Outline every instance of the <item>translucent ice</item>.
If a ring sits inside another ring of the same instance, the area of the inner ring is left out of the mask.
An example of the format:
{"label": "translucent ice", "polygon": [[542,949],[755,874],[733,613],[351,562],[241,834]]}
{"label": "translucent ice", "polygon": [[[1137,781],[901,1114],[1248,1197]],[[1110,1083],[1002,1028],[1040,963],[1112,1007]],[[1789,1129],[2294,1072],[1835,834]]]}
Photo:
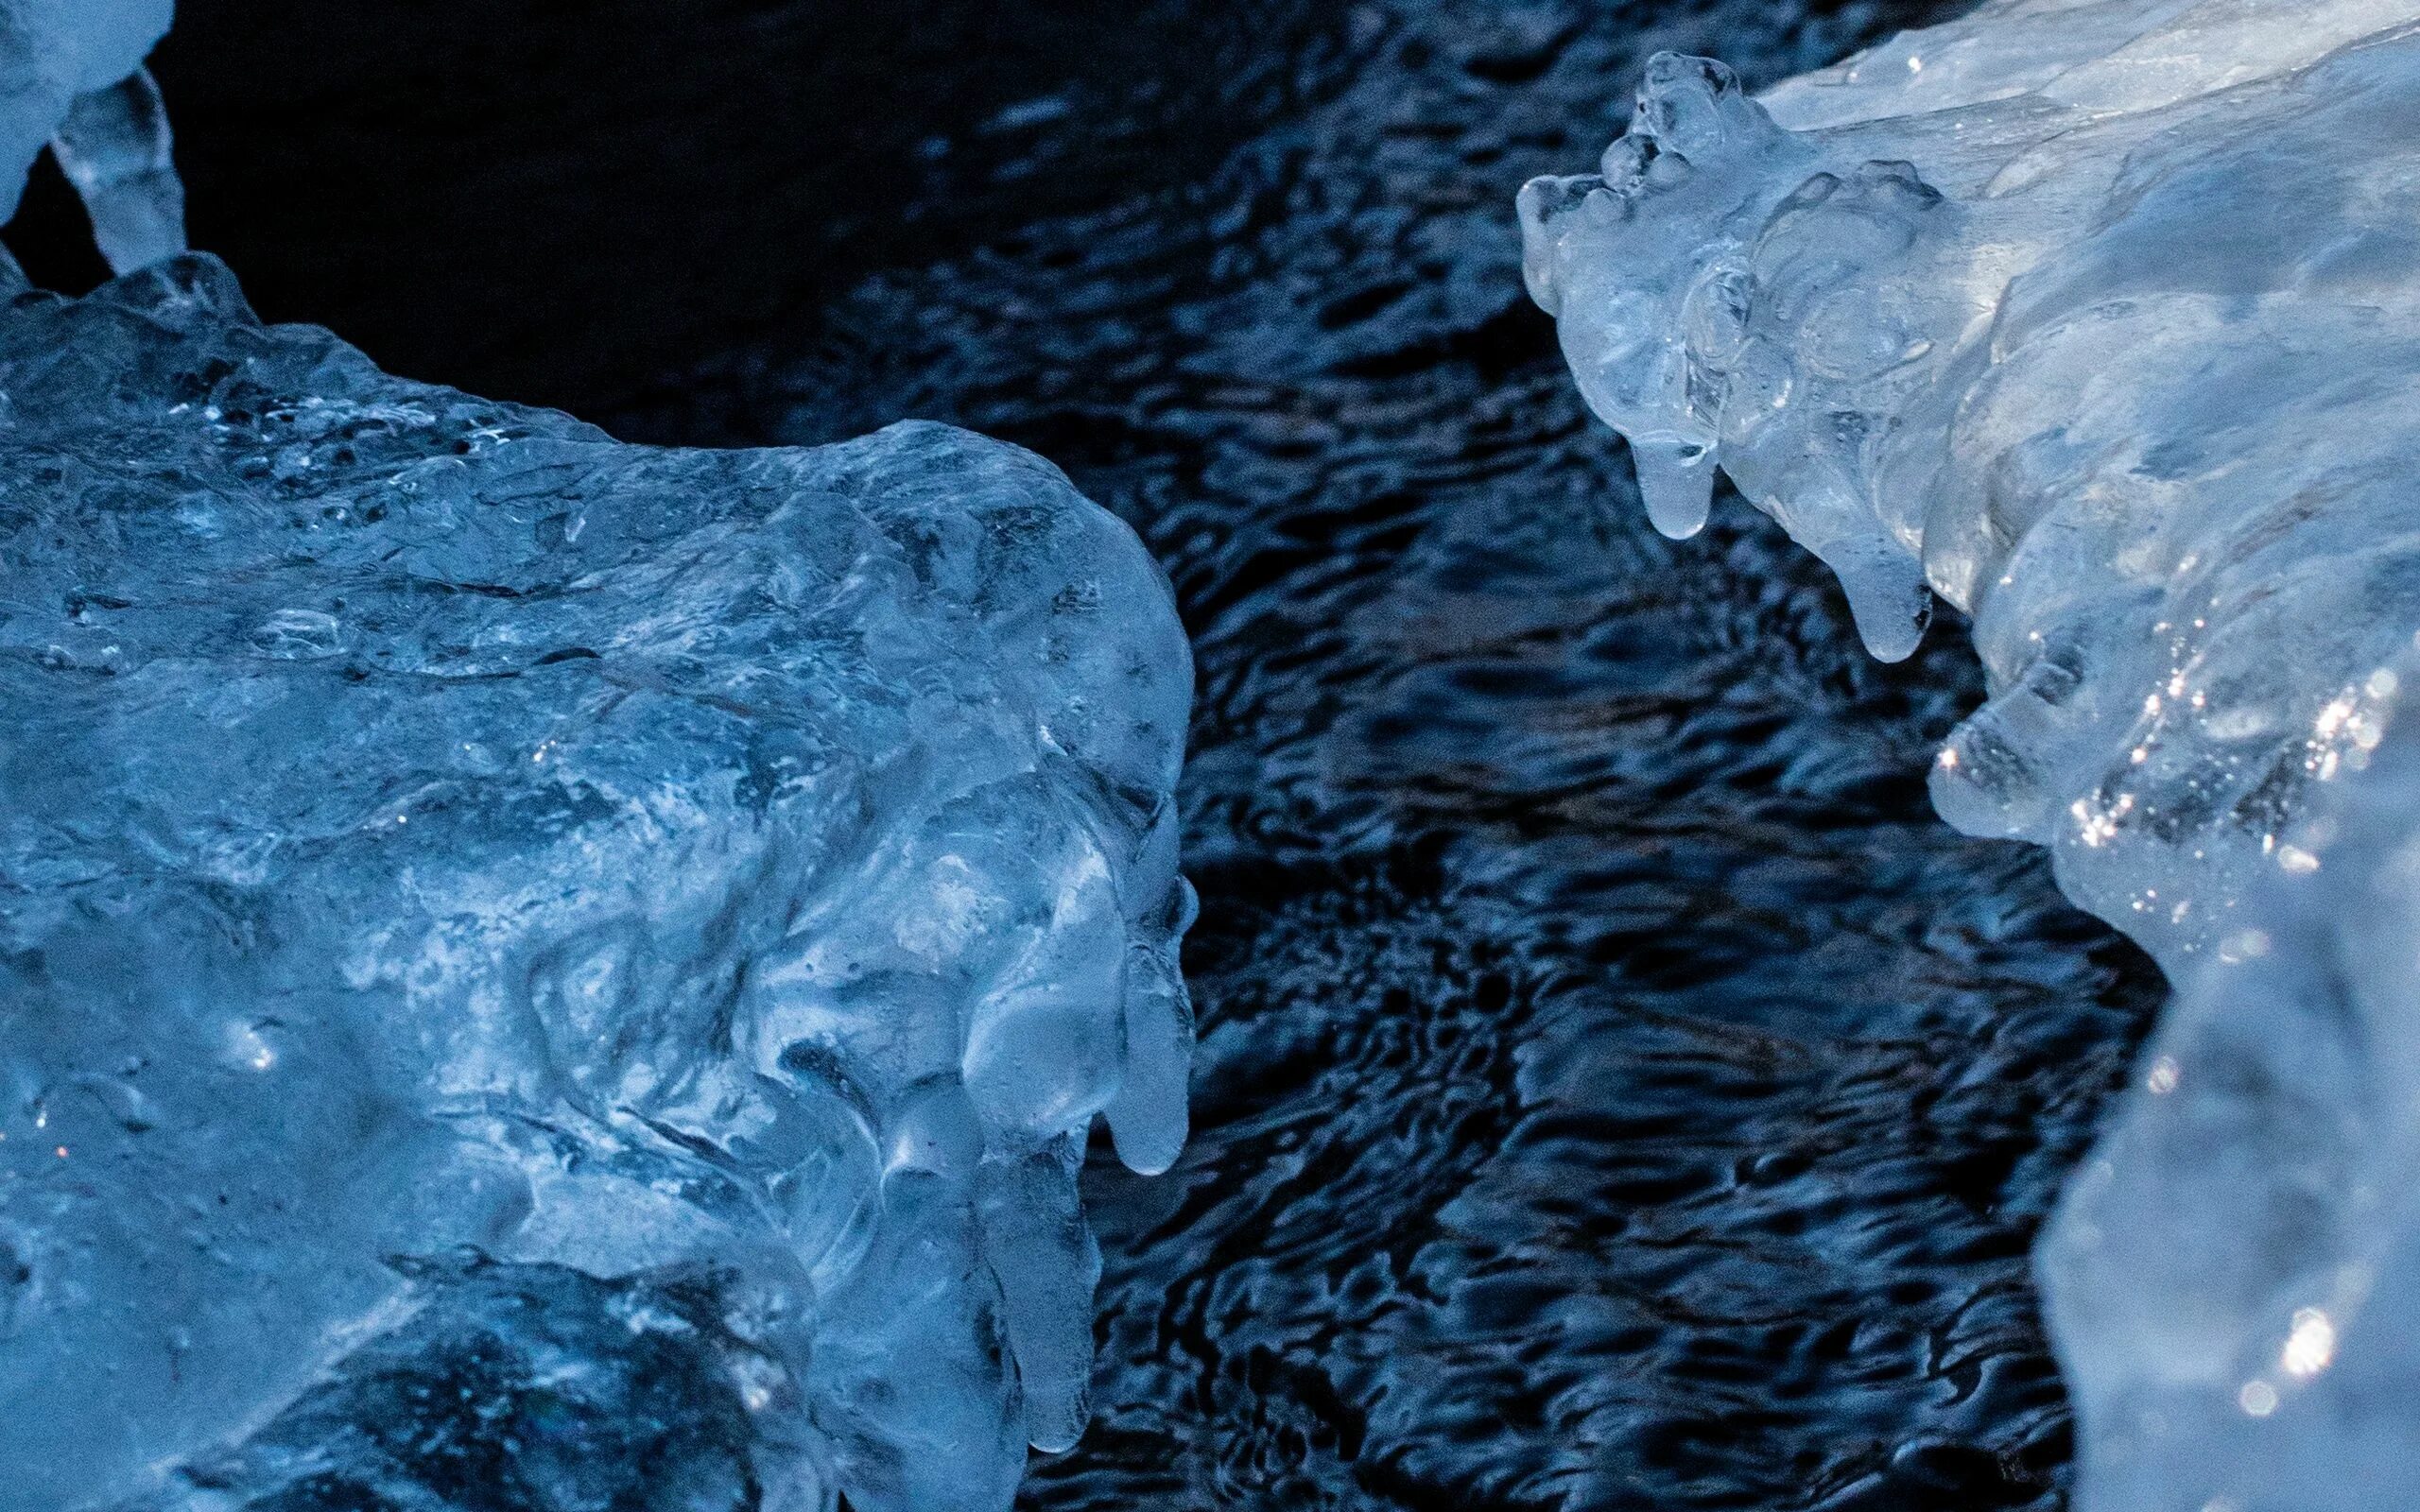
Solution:
{"label": "translucent ice", "polygon": [[170,136],[156,86],[141,64],[169,26],[173,0],[0,0],[0,223],[13,216],[29,167],[47,144],[88,207],[102,251],[114,270],[126,272],[183,249],[182,190],[169,160]]}
{"label": "translucent ice", "polygon": [[2420,1502],[2420,1355],[2407,1340],[2420,1312],[2412,1035],[2420,1021],[2420,732],[2382,744],[2420,610],[2420,0],[2005,0],[1752,98],[1720,63],[1659,56],[1599,175],[1536,180],[1521,193],[1527,273],[1592,408],[1630,438],[1655,524],[1678,535],[1700,524],[1712,466],[1838,571],[1869,647],[1889,658],[1913,649],[1934,593],[1969,613],[1993,696],[1950,739],[1932,774],[1937,806],[1962,829],[2045,843],[2068,895],[2146,944],[2181,993],[2118,1129],[2077,1180],[2040,1253],[2052,1326],[2081,1407],[2084,1512],[2247,1512],[2402,1506]]}
{"label": "translucent ice", "polygon": [[2117,1125],[2072,1181],[2036,1255],[2049,1316],[2082,1418],[2080,1512],[2371,1512],[2420,1504],[2420,661],[2373,674],[2364,692],[2393,722],[2382,737],[2373,725],[2290,833],[2298,863],[2256,882],[2220,943],[2184,974]]}
{"label": "translucent ice", "polygon": [[1601,176],[1533,181],[1521,195],[1529,279],[1593,408],[1632,438],[1653,518],[1675,534],[1695,527],[1715,464],[1839,573],[1869,646],[1886,658],[1912,650],[1935,592],[1969,613],[1995,696],[1951,740],[1933,777],[1938,806],[1961,828],[2048,844],[2068,893],[2175,963],[2213,939],[2241,885],[2278,859],[2282,821],[2365,723],[2363,681],[2420,619],[2420,540],[2405,528],[2420,446],[2420,67],[2415,0],[2025,3],[1996,5],[1751,99],[1720,64],[1663,54],[1651,64],[1630,132],[1609,148]]}
{"label": "translucent ice", "polygon": [[86,205],[98,247],[111,267],[121,272],[139,268],[184,249],[182,185],[174,169],[166,112],[149,73],[138,70],[114,85],[78,94],[51,144],[56,159]]}
{"label": "translucent ice", "polygon": [[1064,1445],[1084,1422],[1095,1252],[1074,1182],[1096,1113],[1138,1169],[1165,1168],[1183,1141],[1190,1020],[1174,956],[1191,896],[1175,871],[1173,802],[1191,670],[1167,586],[1132,534],[1030,455],[944,427],[912,423],[826,449],[705,453],[627,446],[569,419],[391,378],[321,330],[259,325],[222,266],[185,254],[71,301],[22,290],[0,318],[0,1508],[25,1512],[245,1494],[372,1450],[327,1426],[443,1340],[557,1395],[558,1418],[607,1395],[597,1337],[675,1351],[730,1401],[745,1461],[733,1472],[700,1460],[656,1505],[930,1509],[1005,1507],[1028,1445]]}

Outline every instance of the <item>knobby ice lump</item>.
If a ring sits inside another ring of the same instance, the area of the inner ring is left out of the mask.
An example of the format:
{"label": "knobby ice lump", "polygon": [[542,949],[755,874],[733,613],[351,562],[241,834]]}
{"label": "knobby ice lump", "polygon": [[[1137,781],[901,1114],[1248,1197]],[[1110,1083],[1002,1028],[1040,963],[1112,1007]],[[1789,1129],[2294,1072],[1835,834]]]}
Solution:
{"label": "knobby ice lump", "polygon": [[[294,1477],[378,1474],[374,1401],[420,1339],[512,1368],[637,1432],[654,1409],[614,1397],[601,1338],[682,1360],[680,1453],[631,1449],[683,1507],[1005,1508],[1031,1445],[1067,1445],[1084,1423],[1097,1254],[1075,1181],[1097,1113],[1131,1166],[1163,1170],[1183,1143],[1191,1021],[1175,957],[1192,897],[1176,869],[1174,800],[1192,670],[1167,583],[1132,533],[1028,453],[921,422],[822,448],[692,452],[626,445],[569,418],[390,377],[323,330],[259,324],[223,265],[185,253],[73,301],[14,286],[0,326],[0,1509],[266,1505]],[[515,1474],[590,1463],[522,1436]],[[741,1469],[684,1468],[718,1422]]]}

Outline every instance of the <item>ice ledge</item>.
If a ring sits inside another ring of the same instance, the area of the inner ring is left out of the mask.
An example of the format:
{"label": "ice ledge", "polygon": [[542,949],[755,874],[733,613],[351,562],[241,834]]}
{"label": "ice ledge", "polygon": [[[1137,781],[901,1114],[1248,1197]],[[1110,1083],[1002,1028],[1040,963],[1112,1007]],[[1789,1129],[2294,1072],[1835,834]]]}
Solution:
{"label": "ice ledge", "polygon": [[2035,1254],[2047,1313],[2083,1423],[2078,1512],[2371,1512],[2420,1503],[2420,743],[2411,693],[2420,686],[2420,652],[2367,679],[2392,728],[2312,795],[2290,837],[2304,863],[2258,881],[2216,949],[2187,969],[2112,1127],[2070,1182]]}
{"label": "ice ledge", "polygon": [[1992,697],[1947,743],[1931,779],[1942,814],[1966,831],[2044,843],[2068,896],[2149,946],[2180,991],[2116,1128],[2074,1182],[2038,1256],[2051,1322],[2081,1411],[2081,1512],[2353,1512],[2420,1503],[2420,1353],[2408,1341],[2420,1293],[2414,1056],[2420,734],[2387,729],[2414,682],[2420,563],[2420,5],[2411,0],[2004,0],[1752,99],[1720,63],[1665,55],[1651,62],[1631,126],[1593,176],[1536,180],[1521,192],[1526,275],[1592,408],[1629,438],[1651,517],[1676,537],[1703,524],[1716,467],[1839,573],[1868,646],[1886,658],[1913,650],[1934,593],[1970,613]]}
{"label": "ice ledge", "polygon": [[[1952,739],[1933,778],[1940,809],[1962,829],[2048,844],[2069,894],[2174,963],[2214,940],[2239,888],[2279,860],[2285,816],[2377,723],[2362,679],[2396,656],[2414,599],[2404,528],[2420,445],[2409,418],[2420,362],[2419,53],[2415,6],[2210,4],[2004,5],[1898,42],[1759,103],[1720,63],[1664,55],[1651,63],[1631,132],[1609,147],[1601,175],[1534,181],[1521,193],[1527,274],[1592,408],[1630,438],[1651,515],[1674,535],[1702,523],[1716,467],[1837,570],[1876,654],[1904,657],[1920,635],[1931,592],[1969,612],[1994,696]],[[1997,94],[1984,64],[2028,79],[2100,79],[2083,107],[2039,90]],[[2310,38],[2373,31],[2312,62]],[[2212,53],[2292,33],[2277,55]],[[1793,112],[1832,124],[1789,130]]]}

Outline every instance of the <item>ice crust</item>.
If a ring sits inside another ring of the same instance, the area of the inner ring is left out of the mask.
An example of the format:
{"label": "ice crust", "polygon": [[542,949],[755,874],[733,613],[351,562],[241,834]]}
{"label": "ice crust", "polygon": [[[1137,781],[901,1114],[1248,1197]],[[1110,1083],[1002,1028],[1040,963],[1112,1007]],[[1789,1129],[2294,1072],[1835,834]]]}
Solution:
{"label": "ice crust", "polygon": [[1521,192],[1526,275],[1592,408],[1628,437],[1654,523],[1680,537],[1703,524],[1716,466],[1839,574],[1868,647],[1889,659],[1914,649],[1935,593],[1970,615],[1992,696],[1949,740],[1931,776],[1936,806],[1962,830],[2044,843],[2067,894],[2149,947],[2180,990],[2116,1128],[2073,1184],[2037,1256],[2055,1339],[2081,1407],[2082,1512],[2265,1512],[2420,1504],[2419,1211],[2412,1211],[2420,908],[2420,730],[2385,739],[2420,610],[2420,3],[2408,0],[2005,0],[1751,98],[1719,62],[1659,55],[1599,175],[1535,180]]}
{"label": "ice crust", "polygon": [[867,1512],[1007,1506],[1028,1444],[1064,1446],[1083,1425],[1097,1257],[1074,1184],[1096,1113],[1136,1169],[1165,1169],[1182,1144],[1191,1022],[1174,955],[1192,896],[1177,873],[1173,801],[1192,673],[1167,584],[1132,533],[1031,455],[947,427],[911,422],[829,448],[709,452],[628,446],[570,419],[390,377],[320,329],[258,324],[222,265],[186,253],[71,301],[15,286],[0,327],[0,1509],[271,1505],[283,1478],[343,1468],[345,1441],[309,1424],[396,1370],[400,1338],[466,1327],[571,1400],[599,1367],[590,1335],[681,1343],[742,1418],[752,1500],[717,1501],[706,1480],[649,1505],[827,1508],[838,1489]]}
{"label": "ice crust", "polygon": [[46,144],[87,205],[102,252],[115,272],[130,271],[184,249],[182,189],[170,162],[171,138],[156,85],[141,65],[171,23],[173,0],[0,0],[0,224],[13,216],[30,166]]}

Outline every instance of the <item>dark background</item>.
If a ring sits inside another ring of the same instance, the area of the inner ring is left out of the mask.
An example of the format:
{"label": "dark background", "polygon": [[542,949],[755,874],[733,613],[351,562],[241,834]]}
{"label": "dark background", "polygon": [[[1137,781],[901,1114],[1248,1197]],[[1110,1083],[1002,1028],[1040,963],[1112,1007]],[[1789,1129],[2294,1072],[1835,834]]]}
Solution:
{"label": "dark background", "polygon": [[[1294,43],[1335,29],[1347,8],[1249,1],[1230,6],[1098,0],[891,6],[768,0],[498,0],[468,9],[422,0],[187,0],[150,65],[171,99],[193,244],[229,259],[265,318],[328,324],[398,371],[503,397],[595,412],[706,354],[794,324],[872,268],[952,257],[1032,221],[1201,180],[1293,84]],[[37,284],[77,292],[105,277],[69,188],[45,159],[9,240]],[[1021,128],[1002,112],[1039,100],[1082,105],[1083,122],[1048,117]]]}
{"label": "dark background", "polygon": [[[1617,440],[1583,414],[1519,280],[1511,195],[1529,173],[1585,168],[1622,124],[1639,63],[1659,45],[1720,55],[1764,83],[1955,7],[1708,0],[1192,0],[879,8],[789,0],[460,5],[189,0],[155,61],[179,133],[195,243],[228,258],[267,317],[327,323],[397,372],[572,410],[632,439],[702,445],[822,442],[909,415],[957,421],[1039,449],[1142,532],[1175,581],[1201,671],[1185,812],[1203,913],[1187,954],[1202,1023],[1194,1144],[1176,1172],[1143,1182],[1097,1159],[1088,1192],[1106,1254],[1096,1425],[1075,1453],[1034,1465],[1029,1507],[1975,1511],[2063,1506],[2067,1414],[2034,1314],[2024,1251],[2160,989],[2139,954],[2058,901],[2035,854],[1953,835],[1929,814],[1920,781],[1931,747],[1981,689],[1954,622],[1899,668],[1870,662],[1822,570],[1727,494],[1705,536],[1675,546],[1645,528]],[[101,276],[69,192],[45,164],[9,237],[37,282],[75,290]],[[506,1473],[452,1465],[393,1472],[462,1508],[552,1507]]]}

